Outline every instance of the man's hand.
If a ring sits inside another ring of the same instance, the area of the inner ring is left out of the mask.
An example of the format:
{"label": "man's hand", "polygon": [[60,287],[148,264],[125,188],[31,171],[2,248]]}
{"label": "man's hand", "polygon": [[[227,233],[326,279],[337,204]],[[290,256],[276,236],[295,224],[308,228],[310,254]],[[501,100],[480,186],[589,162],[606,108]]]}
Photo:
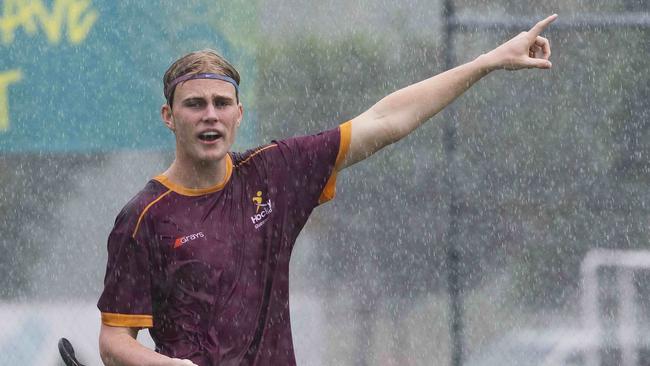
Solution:
{"label": "man's hand", "polygon": [[527,32],[523,32],[510,40],[484,55],[491,70],[498,69],[516,70],[526,68],[532,68],[549,69],[553,66],[549,60],[551,53],[549,40],[539,35],[557,18],[557,13],[540,21]]}
{"label": "man's hand", "polygon": [[197,365],[191,361],[186,359],[181,359],[173,358],[169,364],[169,366],[199,366]]}

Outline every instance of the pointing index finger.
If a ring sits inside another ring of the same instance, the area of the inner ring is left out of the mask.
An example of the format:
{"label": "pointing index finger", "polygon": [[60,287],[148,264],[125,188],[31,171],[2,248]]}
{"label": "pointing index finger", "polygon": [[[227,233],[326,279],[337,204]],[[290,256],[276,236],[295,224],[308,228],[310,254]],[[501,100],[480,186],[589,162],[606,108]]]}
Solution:
{"label": "pointing index finger", "polygon": [[554,14],[540,21],[536,24],[530,29],[529,33],[532,38],[536,38],[547,26],[555,20],[558,16],[557,14]]}

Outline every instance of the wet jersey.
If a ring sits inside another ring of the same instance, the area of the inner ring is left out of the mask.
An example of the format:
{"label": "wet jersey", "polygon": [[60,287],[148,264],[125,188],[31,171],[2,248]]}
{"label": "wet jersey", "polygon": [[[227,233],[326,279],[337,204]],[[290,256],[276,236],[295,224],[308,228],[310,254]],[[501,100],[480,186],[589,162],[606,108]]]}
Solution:
{"label": "wet jersey", "polygon": [[349,144],[350,126],[347,122],[337,128],[314,135],[281,140],[242,154],[227,154],[227,173],[223,182],[208,189],[188,189],[174,184],[162,176],[154,178],[124,208],[118,216],[108,240],[108,259],[104,290],[98,303],[104,325],[149,328],[158,352],[176,358],[186,358],[201,366],[216,365],[295,365],[289,318],[289,259],[295,241],[313,209],[319,204],[333,198],[337,164],[341,163]]}

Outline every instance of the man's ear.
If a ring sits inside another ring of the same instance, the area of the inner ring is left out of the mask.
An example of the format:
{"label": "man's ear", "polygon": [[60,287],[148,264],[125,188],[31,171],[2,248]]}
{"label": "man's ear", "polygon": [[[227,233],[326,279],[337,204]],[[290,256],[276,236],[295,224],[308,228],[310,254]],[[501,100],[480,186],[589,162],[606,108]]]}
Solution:
{"label": "man's ear", "polygon": [[244,113],[244,109],[242,104],[240,102],[238,105],[240,115],[239,118],[236,123],[236,126],[239,127],[243,118]]}
{"label": "man's ear", "polygon": [[167,104],[166,103],[162,105],[161,110],[161,117],[163,121],[163,122],[171,131],[175,131],[175,126],[171,107]]}

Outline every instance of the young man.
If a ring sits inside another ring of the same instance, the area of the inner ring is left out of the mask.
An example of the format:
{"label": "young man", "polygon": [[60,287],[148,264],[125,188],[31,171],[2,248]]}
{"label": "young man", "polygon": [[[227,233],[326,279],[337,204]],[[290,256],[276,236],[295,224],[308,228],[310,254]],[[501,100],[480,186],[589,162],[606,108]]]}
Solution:
{"label": "young man", "polygon": [[[229,152],[245,110],[239,100],[239,74],[229,63],[212,51],[195,52],[181,58],[168,69],[164,78],[165,103],[161,111],[163,122],[176,136],[176,158],[167,171],[152,180],[129,202],[118,216],[108,241],[108,260],[104,291],[98,303],[102,316],[100,351],[106,365],[295,365],[289,318],[289,259],[294,242],[313,209],[333,197],[337,172],[369,156],[385,146],[401,139],[445,107],[482,77],[496,69],[550,68],[550,44],[540,33],[555,19],[554,15],[537,23],[533,28],[470,62],[390,94],[362,114],[334,129],[315,135],[286,139],[240,154]],[[140,328],[149,328],[156,345],[156,353],[142,346],[135,339]]]}

